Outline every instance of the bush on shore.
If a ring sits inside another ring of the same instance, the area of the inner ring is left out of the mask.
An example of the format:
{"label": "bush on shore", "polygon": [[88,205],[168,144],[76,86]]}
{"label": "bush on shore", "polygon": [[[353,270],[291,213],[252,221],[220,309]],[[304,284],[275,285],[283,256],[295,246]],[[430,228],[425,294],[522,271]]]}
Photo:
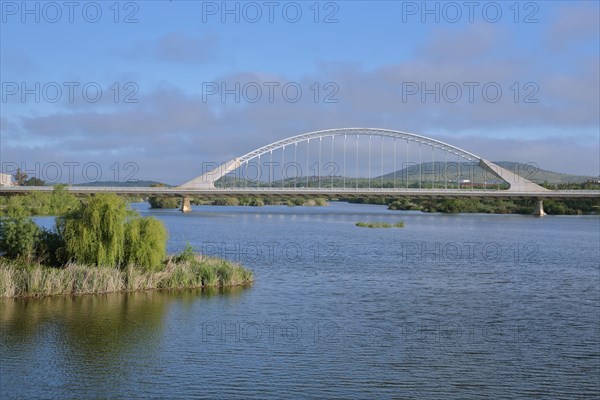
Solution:
{"label": "bush on shore", "polygon": [[42,231],[28,216],[24,208],[17,201],[9,204],[6,217],[0,219],[0,250],[6,257],[13,258],[22,258],[26,260],[32,260],[38,251],[38,243],[42,235]]}
{"label": "bush on shore", "polygon": [[[181,206],[179,198],[171,197],[149,197],[148,200],[151,208],[155,209],[159,209],[178,208]],[[151,187],[166,187],[167,185],[160,183],[156,184],[152,184]]]}
{"label": "bush on shore", "polygon": [[81,201],[69,192],[64,185],[56,185],[51,192],[33,192],[23,196],[14,196],[6,198],[0,198],[0,215],[7,215],[8,209],[17,205],[23,208],[27,216],[36,215],[62,215],[78,207]]}

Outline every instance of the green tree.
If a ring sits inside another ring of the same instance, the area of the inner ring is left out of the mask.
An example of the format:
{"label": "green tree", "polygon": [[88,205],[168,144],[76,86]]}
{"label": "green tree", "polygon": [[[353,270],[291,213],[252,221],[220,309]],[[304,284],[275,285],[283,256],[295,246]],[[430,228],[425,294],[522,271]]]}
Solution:
{"label": "green tree", "polygon": [[25,187],[26,186],[45,186],[46,182],[44,180],[34,177],[32,177],[28,179],[24,182]]}
{"label": "green tree", "polygon": [[439,201],[436,207],[438,212],[451,213],[457,213],[461,211],[462,205],[460,200],[458,199],[444,199],[440,201]]}
{"label": "green tree", "polygon": [[65,247],[63,239],[59,233],[55,230],[50,230],[42,229],[41,233],[38,239],[38,242],[36,246],[36,252],[39,261],[49,266],[60,267],[64,265],[67,260],[65,258]]}
{"label": "green tree", "polygon": [[153,197],[150,197],[148,200],[149,203],[151,208],[155,209],[159,209],[178,208],[180,203],[178,199],[176,198]]}
{"label": "green tree", "polygon": [[[179,200],[176,198],[170,197],[149,197],[148,201],[151,208],[156,209],[179,208]],[[151,187],[166,187],[167,185],[160,183],[152,184]]]}
{"label": "green tree", "polygon": [[562,202],[556,201],[551,199],[547,199],[546,201],[545,199],[543,206],[544,206],[544,210],[547,214],[552,215],[563,215],[571,213],[569,212],[569,208]]}
{"label": "green tree", "polygon": [[26,211],[17,200],[18,199],[14,198],[9,201],[6,216],[0,219],[0,253],[9,258],[22,258],[26,260],[31,260],[35,257],[38,240],[42,233],[42,231],[28,216]]}
{"label": "green tree", "polygon": [[24,208],[28,213],[30,215],[48,215],[50,210],[50,197],[49,193],[41,192],[32,192],[27,195],[19,198],[20,201]]}
{"label": "green tree", "polygon": [[53,190],[50,196],[49,205],[49,213],[52,215],[63,215],[79,207],[80,203],[76,196],[68,192],[67,188],[63,185],[56,185]]}
{"label": "green tree", "polygon": [[146,217],[142,218],[134,218],[127,222],[125,226],[125,264],[139,267],[146,270],[159,270],[166,256],[166,243],[168,235],[165,227],[161,222],[151,217]]}
{"label": "green tree", "polygon": [[82,204],[76,209],[57,219],[57,232],[64,243],[64,253],[67,260],[72,260],[83,264],[114,267],[120,267],[131,265],[150,270],[156,270],[160,268],[166,256],[167,230],[161,222],[152,218],[142,218],[135,212],[127,209],[125,201],[121,198],[114,194],[101,194],[89,198],[86,204]]}
{"label": "green tree", "polygon": [[67,258],[81,263],[102,266],[120,266],[124,260],[125,222],[129,214],[124,201],[114,194],[101,194],[90,197],[86,205],[68,213],[64,217],[57,219],[57,228],[64,241]]}
{"label": "green tree", "polygon": [[15,184],[19,186],[23,186],[27,180],[28,179],[28,175],[19,168],[18,168],[14,175]]}

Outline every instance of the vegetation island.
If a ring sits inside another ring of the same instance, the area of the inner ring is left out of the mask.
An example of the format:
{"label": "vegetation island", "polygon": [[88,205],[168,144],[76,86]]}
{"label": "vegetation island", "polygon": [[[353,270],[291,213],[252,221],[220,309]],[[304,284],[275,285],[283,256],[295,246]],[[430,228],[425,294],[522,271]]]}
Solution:
{"label": "vegetation island", "polygon": [[[227,260],[196,254],[189,245],[178,255],[166,255],[168,233],[163,223],[152,217],[142,217],[136,212],[128,208],[125,200],[114,194],[99,194],[79,200],[60,186],[56,186],[52,193],[34,193],[30,195],[10,197],[6,202],[0,222],[0,297],[28,297],[102,293],[154,289],[202,288],[247,285],[253,282],[253,272]],[[41,211],[45,214],[56,215],[55,227],[49,230],[39,227],[30,217],[33,211]]]}

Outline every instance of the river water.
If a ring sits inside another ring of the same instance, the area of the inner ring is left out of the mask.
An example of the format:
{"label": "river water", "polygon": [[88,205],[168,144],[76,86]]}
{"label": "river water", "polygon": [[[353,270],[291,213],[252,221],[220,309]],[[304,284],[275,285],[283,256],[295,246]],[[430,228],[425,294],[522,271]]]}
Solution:
{"label": "river water", "polygon": [[[334,203],[326,207],[195,207],[193,212],[185,215],[175,210],[149,210],[142,202],[131,207],[164,221],[170,231],[169,252],[180,251],[187,242],[199,251],[236,260],[255,271],[255,282],[251,287],[222,290],[161,291],[25,300],[0,300],[0,398],[205,398],[209,399],[262,398],[383,398],[428,399],[451,398],[598,398],[600,394],[600,218],[596,216],[534,217],[530,216],[471,214],[449,215],[387,210],[384,206]],[[375,229],[355,227],[355,222],[405,222],[405,228]],[[40,225],[50,224],[52,219],[39,218]]]}

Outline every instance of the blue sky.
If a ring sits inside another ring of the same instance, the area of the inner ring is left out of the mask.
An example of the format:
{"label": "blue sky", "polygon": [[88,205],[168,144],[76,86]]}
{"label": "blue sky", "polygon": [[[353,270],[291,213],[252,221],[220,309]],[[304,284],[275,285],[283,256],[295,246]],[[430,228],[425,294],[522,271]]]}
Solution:
{"label": "blue sky", "polygon": [[[464,2],[360,1],[328,2],[264,2],[140,1],[74,2],[71,10],[62,2],[1,1],[1,116],[0,158],[4,171],[18,164],[33,172],[37,164],[98,163],[108,179],[110,165],[132,163],[139,167],[135,177],[178,184],[196,176],[202,162],[222,162],[278,139],[314,130],[354,126],[376,127],[407,131],[437,138],[493,160],[532,162],[545,169],[596,176],[600,168],[599,3],[595,1],[507,2],[475,2],[471,11]],[[285,84],[302,89],[302,97],[295,103],[281,91]],[[501,88],[501,97],[485,96],[482,87]],[[233,94],[221,97],[221,88],[235,89],[239,83],[239,103]],[[439,100],[434,93],[422,97],[421,88],[438,88]],[[269,102],[267,85],[274,85],[273,99]],[[254,100],[256,86],[262,89],[261,98]],[[101,99],[94,101],[96,87],[102,90]],[[468,95],[468,87],[474,88],[472,100]],[[69,98],[68,87],[73,87],[73,99]]]}

